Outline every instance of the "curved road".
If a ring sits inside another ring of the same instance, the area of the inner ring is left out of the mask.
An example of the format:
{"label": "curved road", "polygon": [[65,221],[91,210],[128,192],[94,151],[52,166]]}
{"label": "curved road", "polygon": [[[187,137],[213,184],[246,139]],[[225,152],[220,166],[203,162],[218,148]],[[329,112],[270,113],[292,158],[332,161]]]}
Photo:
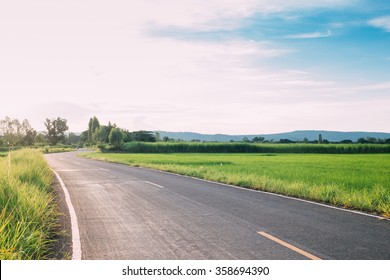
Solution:
{"label": "curved road", "polygon": [[80,158],[73,152],[67,153],[46,155],[49,164],[60,175],[68,190],[77,215],[83,259],[258,259],[390,259],[390,222],[386,220],[265,193],[247,190],[157,171]]}

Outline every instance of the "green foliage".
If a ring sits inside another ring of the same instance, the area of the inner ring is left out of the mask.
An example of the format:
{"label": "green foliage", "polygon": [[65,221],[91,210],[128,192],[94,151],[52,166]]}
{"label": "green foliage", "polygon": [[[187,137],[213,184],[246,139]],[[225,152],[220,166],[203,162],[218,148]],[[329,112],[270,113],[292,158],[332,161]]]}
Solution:
{"label": "green foliage", "polygon": [[348,154],[371,153],[390,153],[390,145],[386,144],[302,144],[276,144],[264,143],[260,144],[242,143],[210,143],[188,142],[159,142],[155,143],[135,142],[124,143],[122,151],[130,153],[310,153],[333,154]]}
{"label": "green foliage", "polygon": [[52,173],[41,153],[36,150],[19,150],[21,151],[12,152],[11,175],[8,179],[8,158],[0,158],[0,259],[43,259],[50,258],[51,245],[58,226],[58,215],[51,190]]}
{"label": "green foliage", "polygon": [[4,120],[0,120],[0,136],[2,133],[1,141],[1,145],[22,146],[28,146],[33,145],[35,138],[37,134],[36,130],[32,128],[27,119],[23,120],[22,122],[17,119],[12,119],[7,116]]}
{"label": "green foliage", "polygon": [[123,143],[124,136],[122,132],[119,128],[113,128],[110,133],[109,138],[110,145],[117,149],[121,147]]}
{"label": "green foliage", "polygon": [[55,145],[61,141],[65,140],[65,133],[69,128],[67,125],[67,120],[59,117],[57,119],[51,120],[47,118],[45,124],[47,130],[47,134],[46,136],[47,142],[51,145]]}
{"label": "green foliage", "polygon": [[351,155],[301,154],[157,154],[112,154],[92,153],[85,155],[86,157],[157,169],[240,186],[293,196],[381,214],[390,218],[390,154]]}
{"label": "green foliage", "polygon": [[159,137],[160,137],[158,133],[155,133],[151,131],[147,131],[141,130],[142,131],[126,132],[128,131],[125,132],[126,136],[125,138],[125,142],[130,142],[134,141],[143,142],[156,142]]}

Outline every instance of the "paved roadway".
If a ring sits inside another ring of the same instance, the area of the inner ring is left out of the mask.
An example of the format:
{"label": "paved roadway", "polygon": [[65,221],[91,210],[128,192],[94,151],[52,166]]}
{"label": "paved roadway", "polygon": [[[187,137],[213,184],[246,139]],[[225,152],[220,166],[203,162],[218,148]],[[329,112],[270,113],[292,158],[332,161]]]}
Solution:
{"label": "paved roadway", "polygon": [[390,259],[390,222],[385,220],[264,193],[247,190],[151,170],[79,158],[72,153],[46,155],[48,162],[63,180],[69,192],[77,215],[83,259],[245,259],[306,259],[310,258],[333,259]]}

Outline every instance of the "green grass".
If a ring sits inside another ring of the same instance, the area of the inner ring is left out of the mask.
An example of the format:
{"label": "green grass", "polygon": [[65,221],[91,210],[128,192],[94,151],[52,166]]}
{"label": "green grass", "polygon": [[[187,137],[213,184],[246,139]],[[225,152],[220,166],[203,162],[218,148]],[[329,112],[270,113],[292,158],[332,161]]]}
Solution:
{"label": "green grass", "polygon": [[335,154],[125,154],[89,153],[84,157],[157,169],[235,185],[287,195],[331,204],[343,207],[371,212],[390,217],[390,154],[343,155]]}
{"label": "green grass", "polygon": [[54,197],[51,189],[52,173],[41,153],[37,150],[26,150],[15,151],[11,153],[11,172],[8,179],[8,157],[4,157],[0,158],[0,260],[10,259],[25,260],[33,259],[37,260],[50,258],[51,248],[54,236],[58,227],[58,215],[54,201]]}
{"label": "green grass", "polygon": [[40,149],[43,153],[47,154],[54,153],[68,152],[76,150],[72,147],[66,147],[50,146],[46,146]]}

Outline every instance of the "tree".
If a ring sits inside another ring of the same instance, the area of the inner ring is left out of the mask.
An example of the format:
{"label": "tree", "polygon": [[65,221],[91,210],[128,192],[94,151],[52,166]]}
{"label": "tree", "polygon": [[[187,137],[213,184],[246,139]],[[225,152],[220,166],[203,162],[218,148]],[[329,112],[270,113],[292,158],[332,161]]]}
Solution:
{"label": "tree", "polygon": [[134,141],[147,142],[155,142],[157,141],[156,136],[152,131],[146,131],[142,130],[140,131],[136,131],[132,132]]}
{"label": "tree", "polygon": [[28,146],[29,146],[33,145],[35,141],[35,136],[36,138],[37,134],[36,130],[32,128],[27,119],[26,119],[22,122],[21,127],[21,134],[23,135],[22,144]]}
{"label": "tree", "polygon": [[66,138],[66,143],[69,145],[75,145],[79,146],[81,141],[81,135],[78,135],[72,132],[70,132]]}
{"label": "tree", "polygon": [[97,133],[98,129],[100,128],[100,124],[96,116],[92,117],[94,118],[90,118],[88,126],[88,142],[91,146],[92,145],[97,143],[94,138],[95,138],[94,134]]}
{"label": "tree", "polygon": [[16,119],[12,119],[7,116],[5,119],[0,121],[0,129],[3,135],[3,141],[5,144],[14,146],[19,144],[20,138],[19,140],[18,133],[20,122]]}
{"label": "tree", "polygon": [[59,143],[57,142],[63,141],[65,138],[65,133],[69,128],[67,125],[67,120],[59,117],[57,119],[51,120],[47,118],[45,124],[47,131],[46,139],[50,145],[55,145]]}
{"label": "tree", "polygon": [[249,143],[250,142],[249,138],[245,136],[242,140],[242,142]]}
{"label": "tree", "polygon": [[102,125],[98,128],[96,130],[93,135],[93,140],[95,144],[109,143],[109,137],[111,130],[116,127],[115,123],[114,126],[109,122],[108,126]]}
{"label": "tree", "polygon": [[87,142],[90,146],[92,143],[92,119],[91,117],[88,124],[87,137]]}
{"label": "tree", "polygon": [[285,139],[281,138],[279,141],[279,143],[287,143],[285,144],[295,143],[295,142],[289,139]]}
{"label": "tree", "polygon": [[118,128],[113,128],[110,133],[109,137],[109,141],[110,145],[114,147],[115,148],[119,148],[122,146],[123,142],[124,135],[123,135],[122,131]]}
{"label": "tree", "polygon": [[318,138],[318,142],[320,145],[323,141],[322,135],[320,134],[319,134]]}
{"label": "tree", "polygon": [[261,137],[257,136],[253,138],[252,141],[254,143],[260,143],[264,142],[265,138],[260,136]]}
{"label": "tree", "polygon": [[28,146],[33,145],[35,137],[37,133],[35,129],[32,128],[27,119],[26,119],[21,122],[17,119],[13,119],[6,117],[5,119],[0,121],[0,130],[3,135],[3,142],[10,145]]}
{"label": "tree", "polygon": [[46,138],[45,140],[46,136],[44,134],[40,133],[38,133],[35,138],[34,141],[34,143],[42,145],[46,144]]}

